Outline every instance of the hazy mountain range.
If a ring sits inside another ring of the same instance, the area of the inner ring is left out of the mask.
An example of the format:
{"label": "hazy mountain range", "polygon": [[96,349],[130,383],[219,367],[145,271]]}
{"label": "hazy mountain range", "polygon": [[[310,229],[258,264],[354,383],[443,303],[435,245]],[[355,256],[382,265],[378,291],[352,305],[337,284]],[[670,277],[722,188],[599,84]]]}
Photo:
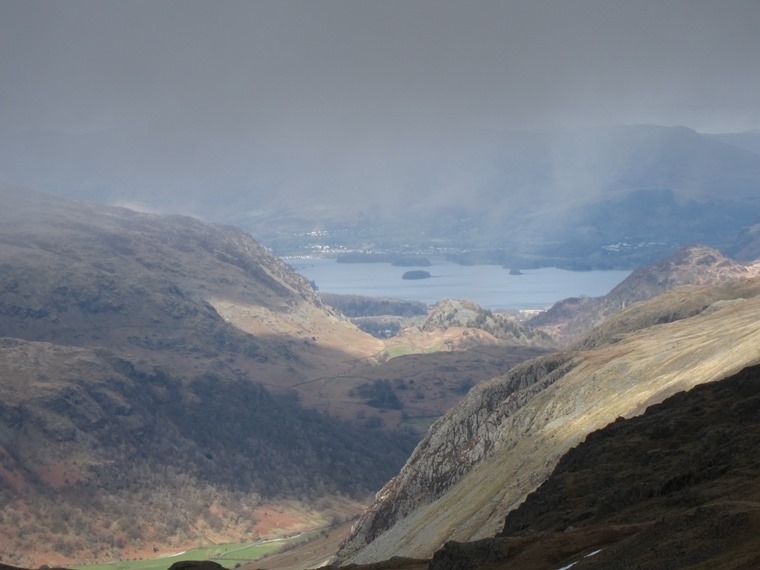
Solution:
{"label": "hazy mountain range", "polygon": [[[175,165],[153,161],[151,146],[134,142],[152,139],[148,133],[112,130],[75,136],[60,133],[27,131],[4,141],[0,153],[0,169],[6,181],[83,199],[132,204],[157,211],[194,214],[240,226],[279,253],[305,252],[315,245],[362,250],[449,251],[464,261],[483,260],[511,265],[634,266],[657,259],[693,242],[725,249],[735,245],[739,232],[760,220],[760,201],[757,190],[760,180],[760,134],[755,132],[721,135],[701,134],[684,127],[625,126],[617,127],[537,132],[463,132],[455,146],[463,148],[456,180],[433,176],[432,165],[421,162],[405,181],[368,179],[364,186],[294,184],[277,191],[246,187],[271,166],[245,160],[243,147],[223,161],[224,169],[186,178],[179,173],[193,171],[192,152],[177,152]],[[219,189],[212,197],[208,192],[209,184]]]}

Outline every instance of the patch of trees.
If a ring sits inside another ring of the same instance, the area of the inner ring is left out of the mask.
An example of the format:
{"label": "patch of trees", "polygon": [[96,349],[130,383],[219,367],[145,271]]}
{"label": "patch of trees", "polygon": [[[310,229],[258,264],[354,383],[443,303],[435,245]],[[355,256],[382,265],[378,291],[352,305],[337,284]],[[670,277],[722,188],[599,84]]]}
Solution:
{"label": "patch of trees", "polygon": [[428,307],[425,303],[398,299],[370,297],[355,295],[347,295],[324,293],[320,295],[323,302],[333,307],[348,317],[363,317],[392,315],[402,317],[410,317],[424,315],[428,312]]}
{"label": "patch of trees", "polygon": [[335,260],[339,263],[389,263],[395,266],[412,267],[426,267],[431,265],[430,260],[421,256],[411,255],[406,255],[360,252],[350,252],[340,256]]}
{"label": "patch of trees", "polygon": [[384,409],[402,409],[403,405],[395,393],[389,379],[378,379],[370,383],[361,385],[357,387],[357,391],[360,396],[365,399],[366,404],[375,408]]}
{"label": "patch of trees", "polygon": [[357,317],[351,318],[351,321],[363,331],[377,338],[386,339],[397,335],[401,329],[403,318],[399,317],[386,317]]}
{"label": "patch of trees", "polygon": [[[116,549],[142,541],[181,542],[197,535],[197,520],[218,532],[231,525],[244,525],[253,520],[253,510],[262,499],[291,498],[309,501],[334,494],[359,498],[377,490],[399,470],[420,438],[411,430],[390,432],[371,422],[347,422],[302,406],[295,394],[274,394],[257,382],[243,378],[231,382],[209,373],[192,380],[181,380],[160,370],[142,371],[129,362],[111,355],[108,359],[113,376],[102,382],[78,382],[29,405],[20,421],[50,442],[93,457],[85,468],[87,480],[55,490],[29,478],[35,490],[24,493],[29,509],[23,520],[13,513],[0,514],[0,532],[15,524],[13,552],[21,554],[34,545],[51,544],[63,554],[99,548],[92,556],[110,557]],[[369,397],[379,405],[392,408],[400,405],[387,381],[369,390]],[[0,489],[2,504],[10,504],[19,496],[12,488]],[[93,513],[108,513],[107,526]],[[61,441],[61,427],[67,432]]]}
{"label": "patch of trees", "polygon": [[409,280],[417,280],[430,278],[431,274],[427,271],[423,270],[412,270],[406,272],[402,275],[402,279]]}
{"label": "patch of trees", "polygon": [[[328,493],[340,493],[357,497],[379,488],[397,472],[417,442],[417,437],[411,432],[388,432],[372,430],[336,419],[323,413],[302,407],[295,394],[273,394],[258,383],[246,380],[227,382],[210,373],[198,378],[181,390],[173,379],[162,373],[158,379],[167,382],[166,393],[175,393],[177,397],[158,402],[145,398],[146,413],[158,415],[163,421],[154,422],[155,433],[148,438],[144,428],[128,437],[141,456],[160,457],[165,461],[181,465],[201,481],[267,496],[315,497]],[[135,370],[134,374],[145,384],[154,384],[158,378],[151,376],[140,378],[141,373]],[[129,456],[123,461],[134,461]]]}

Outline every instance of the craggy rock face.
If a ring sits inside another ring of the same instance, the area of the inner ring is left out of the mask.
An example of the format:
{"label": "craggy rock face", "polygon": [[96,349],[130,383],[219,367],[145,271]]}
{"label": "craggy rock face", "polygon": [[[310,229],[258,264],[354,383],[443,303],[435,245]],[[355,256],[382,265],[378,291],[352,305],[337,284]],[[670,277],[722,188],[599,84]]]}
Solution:
{"label": "craggy rock face", "polygon": [[[547,480],[507,517],[502,530],[496,537],[465,542],[449,541],[433,553],[429,562],[418,567],[433,570],[461,570],[531,568],[600,568],[619,570],[630,568],[754,568],[760,559],[760,545],[757,541],[760,524],[760,464],[757,460],[757,445],[760,440],[760,365],[753,365],[726,379],[705,383],[650,407],[643,415],[628,419],[621,418],[604,428],[589,434],[584,441],[565,454]],[[396,568],[393,559],[355,568]]]}
{"label": "craggy rock face", "polygon": [[550,477],[522,505],[508,515],[499,537],[468,543],[448,543],[431,559],[430,570],[502,568],[604,568],[752,567],[760,557],[760,547],[756,539],[760,526],[760,465],[757,460],[757,443],[760,439],[760,366],[752,366],[727,379],[702,385],[678,394],[648,409],[644,415],[627,420],[621,419],[592,434],[563,457]]}
{"label": "craggy rock face", "polygon": [[558,379],[574,364],[570,355],[556,354],[531,361],[514,369],[505,380],[483,384],[473,388],[466,400],[456,407],[430,429],[398,476],[392,479],[377,495],[374,503],[356,525],[351,539],[343,545],[338,559],[346,559],[421,506],[429,505],[444,494],[476,464],[493,453],[498,435],[498,424],[519,408],[520,403]]}

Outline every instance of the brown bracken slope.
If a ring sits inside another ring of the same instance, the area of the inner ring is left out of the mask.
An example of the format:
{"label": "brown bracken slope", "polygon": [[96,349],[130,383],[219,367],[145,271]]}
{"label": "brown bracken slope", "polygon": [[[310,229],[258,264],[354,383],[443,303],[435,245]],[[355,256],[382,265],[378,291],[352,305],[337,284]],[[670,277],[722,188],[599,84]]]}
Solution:
{"label": "brown bracken slope", "polygon": [[[182,216],[162,216],[66,200],[25,189],[0,187],[0,505],[0,549],[5,562],[39,565],[167,553],[203,543],[245,540],[263,530],[261,508],[286,500],[302,504],[295,510],[316,525],[357,513],[363,501],[397,471],[421,435],[400,425],[422,428],[462,398],[469,387],[537,354],[534,349],[488,342],[436,358],[429,354],[392,359],[384,342],[364,333],[322,302],[310,284],[243,231]],[[434,351],[435,341],[420,339],[418,345]],[[322,517],[310,517],[315,509],[324,511]]]}

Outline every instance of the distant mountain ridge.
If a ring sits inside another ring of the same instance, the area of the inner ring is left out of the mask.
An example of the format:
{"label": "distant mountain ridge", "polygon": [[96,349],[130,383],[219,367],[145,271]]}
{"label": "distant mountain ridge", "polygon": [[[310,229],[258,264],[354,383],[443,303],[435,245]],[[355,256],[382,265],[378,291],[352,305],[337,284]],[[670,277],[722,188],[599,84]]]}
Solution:
{"label": "distant mountain ridge", "polygon": [[[451,253],[452,258],[467,263],[497,263],[516,268],[553,265],[570,268],[637,267],[654,261],[695,242],[719,249],[731,248],[741,230],[760,220],[760,155],[744,146],[682,127],[631,126],[524,133],[504,133],[482,144],[492,166],[492,180],[457,196],[453,190],[425,192],[412,207],[405,202],[400,191],[383,195],[386,203],[396,199],[397,207],[368,208],[360,220],[339,219],[339,215],[316,222],[289,206],[287,215],[302,227],[316,223],[326,236],[313,243],[351,247],[353,237],[378,251],[393,250],[396,235],[404,237],[398,242],[423,247],[414,241],[415,231],[425,236],[424,243],[433,243]],[[288,227],[287,221],[273,215],[277,228],[268,226],[266,217],[256,218],[261,238],[276,248],[288,247],[289,239],[277,232]]]}
{"label": "distant mountain ridge", "polygon": [[[442,183],[434,165],[419,165],[419,176],[392,176],[379,187],[368,182],[368,192],[348,192],[338,184],[322,184],[317,192],[238,192],[261,173],[262,166],[238,159],[236,168],[188,179],[175,174],[183,169],[177,164],[172,172],[163,171],[144,146],[125,145],[121,137],[131,138],[135,133],[103,132],[78,135],[44,132],[20,133],[0,147],[0,171],[11,182],[58,193],[66,186],[69,198],[142,203],[158,211],[194,213],[242,227],[280,254],[311,251],[311,247],[400,253],[404,249],[438,248],[465,262],[489,261],[515,268],[554,265],[564,267],[635,267],[662,258],[693,242],[720,249],[731,248],[741,230],[760,221],[760,146],[757,133],[705,134],[680,126],[630,125],[624,126],[532,132],[463,133],[461,156],[450,157],[455,166],[477,174],[458,182]],[[214,179],[222,199],[207,194],[208,179]],[[139,176],[124,164],[145,164]]]}
{"label": "distant mountain ridge", "polygon": [[727,253],[740,260],[747,261],[755,260],[760,258],[760,222],[747,227],[743,228],[739,234],[735,243],[727,249]]}

